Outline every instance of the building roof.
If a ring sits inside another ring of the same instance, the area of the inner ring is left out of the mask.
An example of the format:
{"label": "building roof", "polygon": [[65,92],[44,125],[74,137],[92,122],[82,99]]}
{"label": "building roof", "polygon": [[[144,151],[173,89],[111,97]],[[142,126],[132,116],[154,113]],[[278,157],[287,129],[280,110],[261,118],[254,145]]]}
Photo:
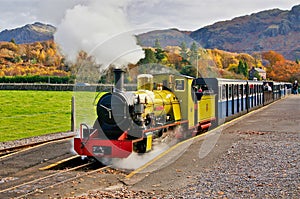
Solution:
{"label": "building roof", "polygon": [[266,71],[260,68],[255,68],[253,69],[260,73],[266,73]]}

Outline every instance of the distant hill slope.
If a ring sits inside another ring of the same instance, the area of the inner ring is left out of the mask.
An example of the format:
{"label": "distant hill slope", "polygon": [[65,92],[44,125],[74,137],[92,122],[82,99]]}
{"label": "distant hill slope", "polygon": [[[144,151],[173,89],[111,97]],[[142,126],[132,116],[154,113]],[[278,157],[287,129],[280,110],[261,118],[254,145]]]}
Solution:
{"label": "distant hill slope", "polygon": [[182,32],[177,30],[175,35],[174,29],[170,35],[170,30],[158,31],[154,31],[144,34],[138,35],[138,39],[141,45],[146,46],[153,46],[155,42],[155,39],[159,39],[162,46],[177,44],[177,45],[184,41],[186,42],[188,47],[190,47],[187,37],[189,36],[200,44],[204,48],[214,48],[234,52],[242,52],[251,53],[259,51],[266,51],[273,50],[278,52],[285,56],[288,59],[294,60],[300,57],[300,5],[298,5],[293,7],[290,11],[285,11],[277,9],[269,10],[245,16],[235,18],[231,20],[219,22],[202,28],[190,33]]}
{"label": "distant hill slope", "polygon": [[54,26],[37,22],[33,24],[29,24],[22,27],[10,30],[5,30],[1,32],[0,33],[0,41],[10,41],[13,39],[18,44],[28,43],[32,43],[38,41],[42,41],[53,40],[53,36],[56,30]]}
{"label": "distant hill slope", "polygon": [[189,36],[190,32],[184,32],[177,29],[167,29],[165,30],[156,30],[145,33],[138,35],[137,36],[138,43],[142,46],[153,47],[154,47],[155,41],[158,38],[160,43],[163,48],[167,46],[180,46],[182,42],[186,43],[188,47],[195,41]]}
{"label": "distant hill slope", "polygon": [[[286,58],[291,60],[300,59],[300,5],[296,5],[291,10],[285,11],[277,9],[269,10],[245,16],[235,18],[231,20],[219,22],[209,26],[204,27],[192,32],[182,31],[175,29],[161,30],[157,30],[137,35],[138,42],[141,46],[148,47],[153,47],[157,38],[162,47],[171,46],[180,46],[181,42],[185,42],[189,48],[194,40],[204,48],[214,49],[215,48],[222,50],[233,52],[244,52],[249,53],[273,50],[281,54]],[[11,41],[13,38],[17,44],[28,43],[39,41],[52,40],[56,29],[54,26],[40,23],[36,23],[27,25],[23,27],[10,30],[5,30],[0,33],[0,41]]]}

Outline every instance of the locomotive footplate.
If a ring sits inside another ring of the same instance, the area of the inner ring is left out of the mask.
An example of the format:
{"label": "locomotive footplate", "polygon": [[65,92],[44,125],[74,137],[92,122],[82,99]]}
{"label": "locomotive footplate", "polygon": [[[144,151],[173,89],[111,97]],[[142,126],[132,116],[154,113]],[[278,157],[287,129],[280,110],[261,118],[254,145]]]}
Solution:
{"label": "locomotive footplate", "polygon": [[93,146],[93,153],[95,156],[99,156],[110,155],[112,154],[112,148],[109,146]]}
{"label": "locomotive footplate", "polygon": [[89,156],[101,157],[114,158],[126,158],[131,154],[133,149],[133,145],[131,140],[111,140],[93,139],[87,140],[89,139],[78,138],[74,138],[74,148],[76,152],[80,155]]}

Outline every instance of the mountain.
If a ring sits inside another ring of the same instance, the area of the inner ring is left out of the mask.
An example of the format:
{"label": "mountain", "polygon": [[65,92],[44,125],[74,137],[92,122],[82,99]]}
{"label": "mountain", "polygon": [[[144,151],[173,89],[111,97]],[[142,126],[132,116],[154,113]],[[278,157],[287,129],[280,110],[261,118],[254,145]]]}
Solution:
{"label": "mountain", "polygon": [[[290,11],[285,11],[278,9],[274,9],[260,12],[245,16],[235,18],[231,20],[218,22],[212,25],[204,27],[190,33],[188,33],[177,30],[176,37],[172,36],[176,34],[170,35],[170,30],[158,31],[154,31],[138,35],[138,39],[141,45],[146,46],[153,46],[155,42],[155,39],[158,39],[163,47],[168,45],[179,44],[183,41],[187,42],[187,47],[191,47],[187,41],[191,38],[198,43],[204,48],[215,49],[213,48],[234,52],[242,52],[251,53],[273,50],[285,56],[285,58],[293,60],[300,57],[300,5],[298,5],[293,7]],[[170,38],[172,42],[167,42]]]}
{"label": "mountain", "polygon": [[19,44],[28,43],[32,43],[38,41],[42,41],[53,40],[53,36],[56,30],[54,26],[37,22],[33,24],[29,24],[22,27],[10,30],[5,30],[1,32],[0,33],[0,41],[10,41],[14,38],[15,43]]}
{"label": "mountain", "polygon": [[[216,48],[222,50],[233,52],[243,52],[251,54],[255,52],[260,52],[273,50],[281,54],[286,58],[291,60],[300,59],[300,5],[296,5],[290,10],[273,9],[235,18],[231,20],[218,22],[191,32],[185,31],[181,31],[177,29],[157,30],[137,35],[138,42],[141,46],[148,47],[153,47],[157,38],[162,47],[171,46],[180,46],[183,41],[189,48],[193,42],[197,42],[204,48],[212,49]],[[53,25],[48,25],[37,22],[22,27],[11,30],[5,30],[0,33],[0,41],[11,41],[13,38],[17,44],[28,43],[39,41],[52,40],[56,29]]]}
{"label": "mountain", "polygon": [[138,43],[142,46],[149,46],[154,47],[155,41],[157,39],[159,39],[160,44],[163,48],[167,46],[180,46],[182,42],[184,42],[189,46],[195,41],[188,35],[192,32],[187,32],[181,31],[177,29],[168,29],[166,30],[156,30],[145,33],[138,35],[137,36]]}

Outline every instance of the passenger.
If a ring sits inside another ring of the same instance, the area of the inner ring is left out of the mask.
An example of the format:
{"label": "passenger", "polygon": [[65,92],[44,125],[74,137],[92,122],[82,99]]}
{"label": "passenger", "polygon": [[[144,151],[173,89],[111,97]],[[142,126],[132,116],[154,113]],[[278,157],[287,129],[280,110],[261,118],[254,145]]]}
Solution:
{"label": "passenger", "polygon": [[271,87],[267,82],[265,86],[265,91],[272,91],[272,88]]}
{"label": "passenger", "polygon": [[293,94],[298,94],[298,83],[296,79],[295,82],[293,84],[293,88],[292,91],[293,89]]}
{"label": "passenger", "polygon": [[268,91],[272,91],[272,89],[270,85],[268,85]]}

